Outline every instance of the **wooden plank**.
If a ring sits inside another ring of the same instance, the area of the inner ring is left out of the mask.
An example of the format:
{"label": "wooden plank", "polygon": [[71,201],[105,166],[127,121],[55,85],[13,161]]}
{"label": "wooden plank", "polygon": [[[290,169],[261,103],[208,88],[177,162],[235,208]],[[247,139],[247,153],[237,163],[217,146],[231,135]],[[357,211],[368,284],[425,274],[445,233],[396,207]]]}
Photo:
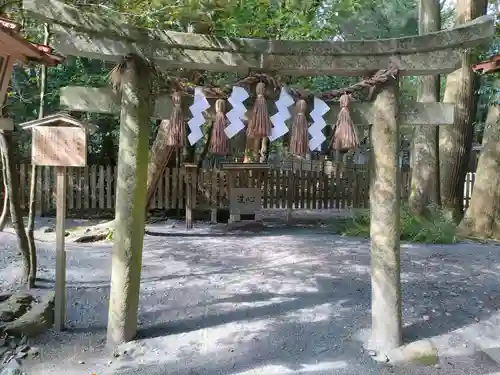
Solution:
{"label": "wooden plank", "polygon": [[83,209],[84,209],[88,210],[89,208],[90,199],[89,178],[89,168],[87,167],[83,169],[83,181],[82,179],[83,186]]}
{"label": "wooden plank", "polygon": [[82,206],[82,176],[83,172],[81,168],[77,168],[75,169],[76,179],[75,177],[76,185],[76,192],[75,196],[76,200],[75,208],[79,210],[81,210]]}
{"label": "wooden plank", "polygon": [[32,127],[32,163],[36,165],[64,166],[69,167],[69,166],[82,167],[86,165],[87,156],[86,135],[86,130],[78,127],[45,126],[41,127]]}
{"label": "wooden plank", "polygon": [[313,170],[311,175],[312,179],[312,192],[311,196],[312,200],[312,207],[313,209],[317,209],[318,207],[317,208],[318,188],[318,184],[319,180],[317,171],[315,170]]}
{"label": "wooden plank", "polygon": [[57,195],[56,230],[56,278],[54,316],[54,325],[56,330],[61,331],[64,329],[65,318],[66,314],[66,263],[65,240],[65,228],[66,206],[66,174],[65,167],[57,167]]}
{"label": "wooden plank", "polygon": [[[63,54],[115,62],[119,62],[122,56],[133,54],[146,56],[161,68],[178,68],[223,71],[246,72],[250,69],[260,69],[264,66],[270,71],[278,71],[284,75],[363,75],[371,71],[387,68],[388,57],[391,56],[399,67],[401,75],[432,75],[449,73],[455,69],[459,61],[460,53],[456,46],[449,46],[442,40],[440,47],[430,51],[402,51],[395,54],[379,54],[379,49],[384,44],[384,40],[372,41],[379,43],[376,51],[369,51],[366,47],[344,54],[340,53],[326,54],[319,59],[316,53],[302,53],[298,56],[288,53],[276,55],[266,51],[262,53],[225,51],[220,48],[193,48],[185,45],[175,46],[155,40],[141,38],[134,40],[128,34],[126,39],[103,33],[99,35],[93,30],[80,31],[70,27],[55,24],[52,28],[54,32],[54,47]],[[489,18],[483,40],[489,40],[495,33]],[[393,44],[396,39],[386,39],[385,41]],[[345,48],[350,42],[342,42]],[[410,37],[418,40],[420,36]],[[481,43],[476,40],[470,44]],[[365,41],[365,46],[371,41]]]}
{"label": "wooden plank", "polygon": [[105,170],[104,165],[99,165],[98,188],[98,208],[101,210],[105,209]]}
{"label": "wooden plank", "polygon": [[113,197],[113,182],[114,178],[113,167],[107,164],[106,169],[106,208],[111,210],[114,206]]}
{"label": "wooden plank", "polygon": [[63,25],[77,30],[91,32],[98,35],[108,35],[120,40],[150,41],[156,48],[160,46],[164,48],[181,47],[208,51],[213,50],[231,52],[242,52],[260,54],[270,53],[282,55],[288,54],[301,56],[306,55],[322,56],[327,55],[371,55],[375,53],[382,55],[393,55],[414,52],[430,52],[446,48],[470,48],[487,41],[493,36],[495,31],[492,17],[483,16],[455,28],[417,36],[408,36],[390,39],[346,41],[301,41],[219,37],[195,33],[187,33],[164,30],[152,30],[128,25],[118,18],[105,17],[96,12],[85,12],[80,9],[57,0],[23,0],[22,7],[35,17],[46,22]]}
{"label": "wooden plank", "polygon": [[97,172],[96,165],[90,165],[90,178],[89,182],[90,190],[90,208],[94,209],[97,208]]}
{"label": "wooden plank", "polygon": [[[119,114],[120,110],[120,100],[118,95],[110,88],[97,88],[74,86],[68,86],[61,89],[60,98],[60,103],[69,110],[76,111]],[[450,125],[454,123],[454,104],[444,103],[407,103],[401,107],[401,118],[402,124],[409,126],[420,125]],[[349,106],[351,116],[356,125],[361,126],[367,126],[372,123],[373,119],[372,112],[372,104],[363,102],[352,102]],[[156,105],[153,114],[153,118],[160,119],[169,117],[172,109],[172,101],[169,95],[159,97],[156,101]],[[341,108],[338,103],[329,103],[330,111],[326,114],[325,118],[328,122],[335,123]],[[236,168],[236,165],[245,169],[250,168],[243,164],[233,164],[232,168]],[[319,164],[315,160],[308,163]],[[230,164],[224,163],[229,167],[231,168]],[[269,168],[266,164],[265,168]]]}
{"label": "wooden plank", "polygon": [[[264,64],[269,71],[278,71],[282,74],[294,76],[329,75],[352,76],[362,76],[374,71],[387,68],[388,62],[388,55],[325,55],[320,59],[314,54],[300,56],[286,55],[258,55],[251,53],[227,52],[223,51],[190,49],[175,47],[164,47],[160,45],[153,48],[154,43],[150,40],[137,41],[123,40],[118,40],[104,36],[98,36],[57,25],[52,26],[54,33],[54,47],[63,54],[120,63],[123,55],[134,54],[143,55],[152,60],[157,67],[164,69],[179,68],[220,72],[235,72],[244,74],[251,70],[261,69]],[[428,52],[421,52],[402,54],[393,57],[400,69],[400,75],[429,75],[446,74],[455,70],[459,64],[460,51],[442,46],[441,50],[432,51],[432,59]]]}
{"label": "wooden plank", "polygon": [[[110,88],[100,88],[76,86],[67,86],[60,89],[60,105],[71,111],[91,112],[95,113],[116,114],[120,114],[121,102],[120,96]],[[152,118],[161,119],[169,118],[173,105],[170,95],[162,95],[157,98],[155,102],[155,107]]]}

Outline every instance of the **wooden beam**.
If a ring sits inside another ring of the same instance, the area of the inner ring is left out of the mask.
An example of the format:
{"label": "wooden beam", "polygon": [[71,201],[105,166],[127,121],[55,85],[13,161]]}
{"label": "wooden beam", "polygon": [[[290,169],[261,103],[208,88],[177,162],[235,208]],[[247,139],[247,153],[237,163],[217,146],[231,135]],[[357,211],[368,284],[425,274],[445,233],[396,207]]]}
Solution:
{"label": "wooden beam", "polygon": [[431,52],[440,50],[444,48],[464,48],[473,47],[489,40],[495,33],[494,21],[491,17],[485,16],[480,17],[473,21],[450,30],[446,30],[419,36],[409,36],[398,38],[373,40],[341,41],[294,41],[288,40],[282,41],[258,39],[218,37],[204,34],[176,32],[165,30],[154,30],[130,26],[116,18],[114,19],[94,13],[85,12],[78,8],[63,3],[57,0],[23,0],[23,8],[40,20],[68,27],[81,32],[103,37],[139,42],[160,42],[164,48],[180,48],[229,52],[265,54],[331,56],[346,55],[359,56],[388,55]]}
{"label": "wooden beam", "polygon": [[[111,88],[95,88],[75,86],[62,87],[60,94],[60,105],[71,111],[90,112],[96,113],[119,114],[121,107],[121,101],[120,96],[115,93]],[[157,98],[153,114],[153,118],[158,119],[170,118],[172,107],[172,102],[170,96],[166,95]]]}
{"label": "wooden beam", "polygon": [[[61,89],[60,96],[60,104],[69,110],[74,111],[101,113],[109,113],[118,114],[120,111],[120,100],[117,94],[111,88],[92,88],[76,86],[68,86]],[[403,124],[408,125],[449,125],[453,124],[454,112],[454,105],[441,103],[412,103],[401,107],[401,119]],[[361,125],[368,125],[373,122],[372,107],[371,103],[354,102],[349,105],[351,115],[356,124]],[[170,96],[166,95],[158,98],[156,102],[153,118],[158,119],[170,118],[172,104]],[[339,105],[335,103],[330,105],[331,110],[326,116],[327,122],[331,123],[335,123],[340,109]]]}
{"label": "wooden beam", "polygon": [[333,42],[327,41],[283,41],[237,38],[222,38],[200,34],[143,29],[127,25],[123,22],[84,12],[77,8],[64,4],[57,0],[24,0],[22,5],[36,17],[54,24],[53,29],[56,39],[56,47],[65,54],[109,61],[120,61],[124,55],[132,53],[152,59],[159,67],[168,68],[180,67],[199,70],[248,72],[248,70],[277,71],[287,75],[362,75],[375,70],[388,68],[389,58],[398,57],[398,66],[402,75],[420,75],[448,73],[456,69],[461,61],[458,48],[472,47],[489,40],[494,34],[494,24],[492,19],[485,16],[451,30],[437,32],[424,35],[390,39]]}
{"label": "wooden beam", "polygon": [[[215,51],[174,48],[166,48],[157,42],[151,41],[136,42],[99,37],[87,34],[56,25],[52,27],[54,35],[54,46],[60,53],[108,61],[117,62],[121,61],[125,55],[132,53],[152,59],[159,68],[181,68],[227,72],[232,71],[245,74],[250,70],[280,71],[282,74],[299,76],[318,75],[330,75],[361,76],[373,71],[387,68],[389,61],[389,56],[376,54],[369,56],[361,55],[357,56],[341,55],[319,57],[314,55],[303,56],[289,55],[261,55],[254,53],[233,53],[221,51]],[[390,58],[398,65],[402,75],[414,75],[448,73],[454,71],[460,65],[461,53],[457,50],[448,49],[439,51],[433,53],[431,58],[428,53],[413,53]]]}

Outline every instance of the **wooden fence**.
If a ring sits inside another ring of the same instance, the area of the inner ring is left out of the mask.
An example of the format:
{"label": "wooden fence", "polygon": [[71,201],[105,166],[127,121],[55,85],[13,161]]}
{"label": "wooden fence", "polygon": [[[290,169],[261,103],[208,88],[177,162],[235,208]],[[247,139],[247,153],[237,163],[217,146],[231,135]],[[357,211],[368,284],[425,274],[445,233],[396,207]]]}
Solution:
{"label": "wooden fence", "polygon": [[[336,164],[331,174],[321,171],[276,169],[253,171],[240,170],[236,174],[236,186],[245,187],[261,187],[263,194],[263,208],[286,208],[289,202],[293,202],[293,208],[318,209],[334,208],[338,209],[357,208],[368,208],[368,171],[366,166]],[[102,165],[91,165],[84,168],[68,168],[67,206],[69,214],[78,216],[112,214],[115,202],[115,184],[117,171],[116,166]],[[197,175],[192,183],[196,186],[196,196],[195,209],[206,210],[213,208],[227,208],[229,204],[228,198],[227,171],[215,169],[199,169]],[[181,210],[185,207],[186,173],[184,168],[166,170],[149,208],[153,210]],[[38,212],[47,215],[55,214],[55,167],[38,167],[37,193],[36,202]],[[20,185],[20,197],[24,211],[28,208],[31,166],[22,163],[19,167]],[[474,180],[475,173],[468,173],[464,193],[464,206],[468,206]],[[409,194],[410,171],[402,171],[402,199],[406,200]]]}

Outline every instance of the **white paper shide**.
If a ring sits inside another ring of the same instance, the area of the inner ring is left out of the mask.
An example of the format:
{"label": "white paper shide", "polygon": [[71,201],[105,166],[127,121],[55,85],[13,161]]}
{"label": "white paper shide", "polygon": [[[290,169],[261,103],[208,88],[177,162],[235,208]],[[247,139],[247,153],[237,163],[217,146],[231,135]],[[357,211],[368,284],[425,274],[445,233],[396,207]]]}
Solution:
{"label": "white paper shide", "polygon": [[190,133],[188,136],[188,140],[192,146],[194,144],[198,141],[203,138],[203,134],[201,130],[201,126],[205,123],[205,119],[202,113],[210,107],[210,105],[204,94],[202,87],[196,87],[195,89],[194,100],[193,104],[189,108],[192,115],[192,119],[188,123]]}
{"label": "white paper shide", "polygon": [[243,102],[250,96],[244,88],[237,86],[233,86],[231,95],[228,99],[229,103],[231,104],[232,108],[226,115],[227,119],[229,120],[229,124],[224,130],[228,138],[231,139],[242,130],[245,126],[242,120],[244,117],[246,112],[246,108]]}
{"label": "white paper shide", "polygon": [[311,112],[310,115],[313,120],[313,124],[309,127],[308,132],[310,134],[311,138],[309,142],[309,148],[311,151],[318,150],[323,142],[327,139],[326,138],[322,131],[326,126],[326,122],[323,117],[329,110],[329,106],[322,100],[314,96],[314,108]]}
{"label": "white paper shide", "polygon": [[290,119],[292,117],[290,112],[288,108],[295,103],[293,99],[284,87],[282,87],[279,99],[275,103],[278,110],[270,119],[273,125],[269,138],[270,142],[272,142],[279,138],[288,133],[289,129],[286,124],[286,120]]}

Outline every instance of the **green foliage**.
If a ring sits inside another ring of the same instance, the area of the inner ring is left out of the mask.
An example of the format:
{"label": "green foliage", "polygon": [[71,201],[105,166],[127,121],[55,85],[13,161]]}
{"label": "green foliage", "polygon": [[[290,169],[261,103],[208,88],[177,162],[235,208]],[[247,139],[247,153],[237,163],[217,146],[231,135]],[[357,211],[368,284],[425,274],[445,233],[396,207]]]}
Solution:
{"label": "green foliage", "polygon": [[[445,214],[435,207],[428,207],[428,218],[421,218],[414,215],[410,212],[409,208],[405,206],[401,210],[400,220],[401,230],[400,238],[404,241],[419,243],[450,244],[457,242],[457,231],[456,224],[445,216]],[[370,213],[366,213],[357,215],[347,223],[341,234],[347,236],[357,236],[368,237],[370,234]]]}

